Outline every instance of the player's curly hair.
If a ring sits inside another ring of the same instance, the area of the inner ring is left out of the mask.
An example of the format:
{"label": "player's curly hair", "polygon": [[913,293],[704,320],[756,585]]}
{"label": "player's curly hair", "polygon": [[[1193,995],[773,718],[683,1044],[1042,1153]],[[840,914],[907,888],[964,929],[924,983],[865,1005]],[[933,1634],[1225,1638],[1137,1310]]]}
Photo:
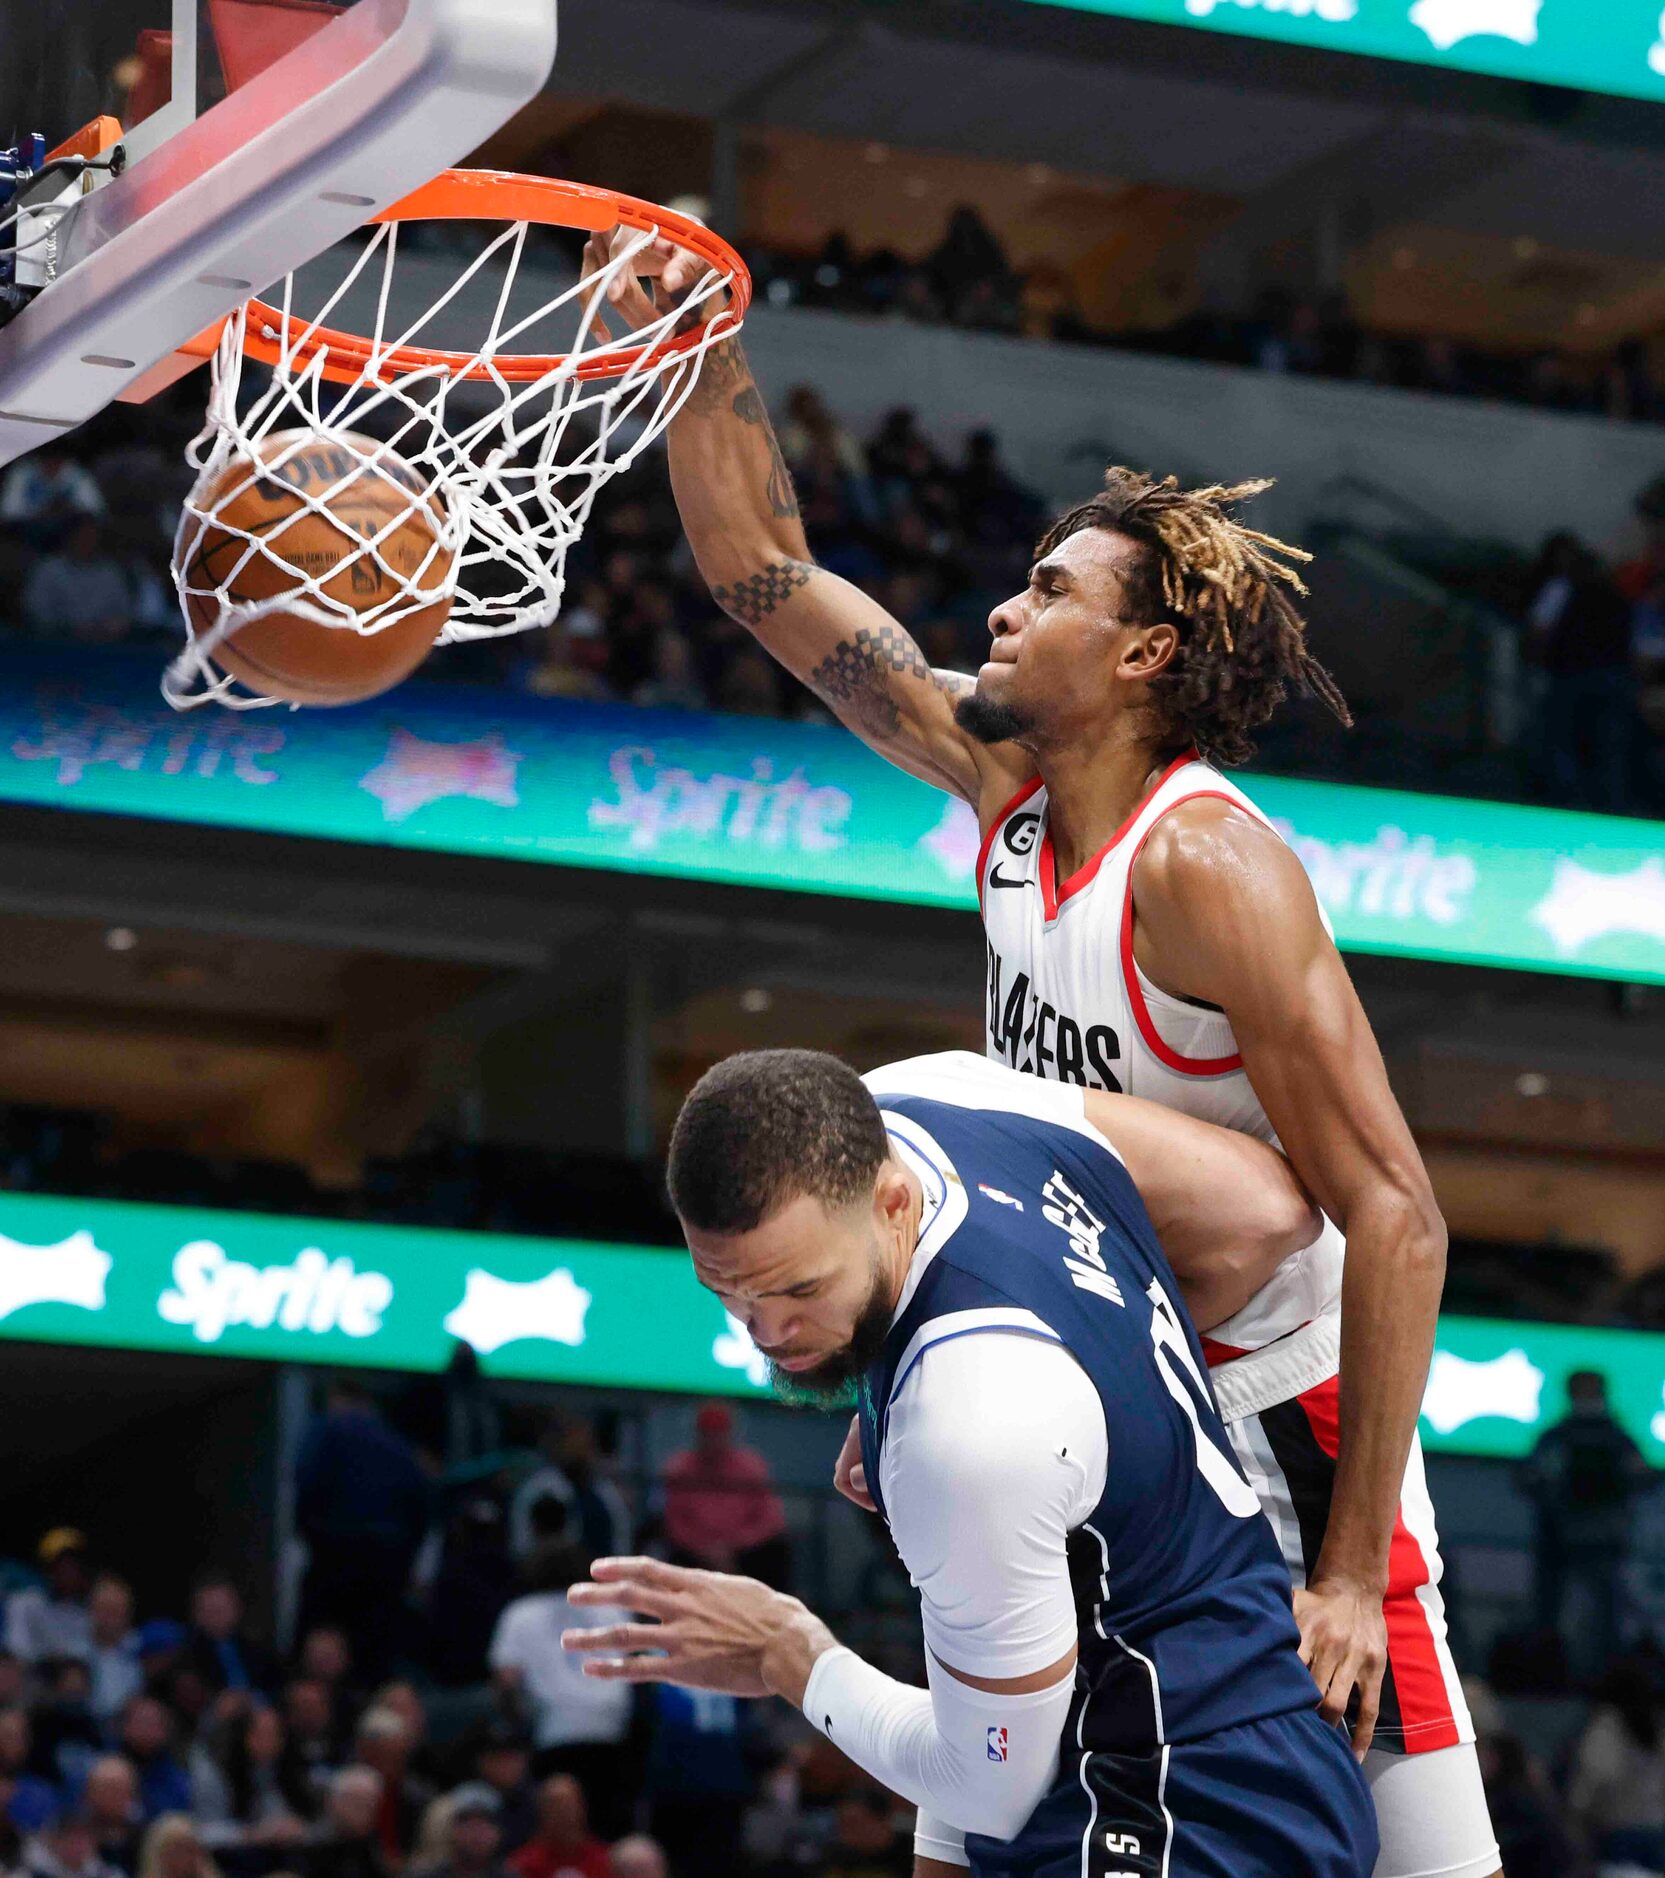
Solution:
{"label": "player's curly hair", "polygon": [[1205,758],[1222,765],[1242,764],[1253,754],[1252,733],[1269,720],[1292,686],[1324,703],[1345,726],[1352,715],[1333,677],[1308,649],[1303,618],[1294,601],[1308,592],[1296,565],[1312,559],[1306,552],[1241,524],[1230,511],[1271,487],[1269,479],[1183,490],[1171,474],[1160,481],[1125,467],[1111,466],[1102,492],[1059,518],[1043,537],[1036,554],[1041,558],[1086,527],[1108,529],[1142,544],[1147,551],[1128,573],[1130,610],[1154,623],[1168,619],[1180,629],[1180,646],[1171,664],[1150,683],[1164,748],[1194,745]]}

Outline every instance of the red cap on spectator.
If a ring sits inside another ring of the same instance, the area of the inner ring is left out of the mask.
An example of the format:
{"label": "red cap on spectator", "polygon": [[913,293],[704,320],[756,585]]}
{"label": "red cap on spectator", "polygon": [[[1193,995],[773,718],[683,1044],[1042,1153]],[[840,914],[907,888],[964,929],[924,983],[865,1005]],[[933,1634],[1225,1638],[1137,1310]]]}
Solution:
{"label": "red cap on spectator", "polygon": [[696,1417],[696,1428],[699,1433],[707,1435],[725,1435],[732,1432],[733,1422],[731,1411],[724,1404],[713,1402],[701,1406]]}

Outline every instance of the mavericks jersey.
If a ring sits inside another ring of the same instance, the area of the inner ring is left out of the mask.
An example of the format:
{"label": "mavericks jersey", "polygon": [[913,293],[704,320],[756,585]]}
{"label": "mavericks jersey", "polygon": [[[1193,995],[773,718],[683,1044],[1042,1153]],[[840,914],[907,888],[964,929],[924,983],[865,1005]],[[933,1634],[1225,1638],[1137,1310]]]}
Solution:
{"label": "mavericks jersey", "polygon": [[[1132,870],[1146,840],[1162,817],[1182,802],[1209,797],[1225,799],[1270,827],[1264,814],[1223,774],[1190,753],[1172,762],[1134,813],[1104,848],[1068,881],[1057,881],[1043,782],[1032,778],[989,828],[978,857],[977,882],[987,941],[986,1044],[988,1056],[1035,1076],[1138,1096],[1274,1143],[1274,1132],[1243,1068],[1227,1016],[1164,993],[1141,972],[1133,953]],[[1215,1357],[1261,1347],[1339,1308],[1343,1239],[1331,1224],[1319,1241],[1287,1260],[1243,1311],[1210,1334]]]}
{"label": "mavericks jersey", "polygon": [[974,1334],[1024,1334],[1061,1342],[1092,1382],[1106,1417],[1109,1462],[1101,1501],[1068,1541],[1080,1650],[1056,1785],[1012,1844],[969,1839],[976,1871],[1022,1870],[1025,1843],[1090,1794],[1096,1756],[1147,1756],[1154,1773],[1168,1746],[1316,1705],[1312,1679],[1298,1659],[1287,1572],[1271,1530],[1233,1456],[1214,1403],[1197,1337],[1134,1184],[1108,1142],[1087,1123],[1078,1090],[1040,1087],[963,1052],[889,1065],[866,1078],[891,1132],[933,1176],[919,1247],[882,1353],[862,1380],[860,1421],[867,1483],[880,1502],[889,1405],[917,1364],[929,1365],[933,1343]]}

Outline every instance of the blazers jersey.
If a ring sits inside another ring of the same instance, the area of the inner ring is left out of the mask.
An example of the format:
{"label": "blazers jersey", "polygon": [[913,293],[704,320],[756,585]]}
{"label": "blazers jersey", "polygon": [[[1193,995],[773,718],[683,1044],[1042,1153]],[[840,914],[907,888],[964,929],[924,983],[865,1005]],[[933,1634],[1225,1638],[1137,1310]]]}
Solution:
{"label": "blazers jersey", "polygon": [[[1268,818],[1229,779],[1191,753],[1172,762],[1134,813],[1099,853],[1066,882],[1057,880],[1044,784],[1036,777],[1021,790],[987,832],[977,863],[977,883],[987,942],[986,1047],[989,1057],[1035,1076],[1135,1095],[1271,1142],[1275,1133],[1245,1072],[1228,1019],[1221,1011],[1192,1004],[1159,990],[1140,970],[1133,952],[1132,871],[1144,844],[1161,818],[1184,801],[1223,798],[1264,823]],[[1243,1311],[1211,1333],[1210,1354],[1217,1358],[1268,1344],[1339,1307],[1344,1240],[1333,1224],[1315,1244],[1287,1260]]]}

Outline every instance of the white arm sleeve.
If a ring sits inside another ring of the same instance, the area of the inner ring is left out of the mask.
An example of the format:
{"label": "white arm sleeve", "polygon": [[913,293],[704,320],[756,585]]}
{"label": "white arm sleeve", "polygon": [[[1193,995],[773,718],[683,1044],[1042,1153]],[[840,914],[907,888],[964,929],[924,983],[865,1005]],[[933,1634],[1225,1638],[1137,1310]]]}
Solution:
{"label": "white arm sleeve", "polygon": [[969,1867],[969,1856],[965,1850],[963,1829],[950,1826],[922,1808],[916,1811],[914,1849],[916,1858]]}
{"label": "white arm sleeve", "polygon": [[845,1649],[829,1650],[814,1665],[803,1703],[810,1720],[883,1784],[954,1827],[1002,1839],[1015,1837],[1052,1781],[1074,1682],[1068,1674],[1042,1690],[1017,1695],[982,1692],[959,1680],[943,1666],[981,1677],[1012,1680],[1048,1668],[1070,1653],[1077,1635],[1066,1553],[1067,1536],[1102,1495],[1108,1454],[1104,1417],[1097,1393],[1061,1345],[1005,1332],[949,1340],[925,1352],[890,1408],[881,1486],[899,1551],[921,1596],[930,1691],[915,1690],[884,1676]]}

